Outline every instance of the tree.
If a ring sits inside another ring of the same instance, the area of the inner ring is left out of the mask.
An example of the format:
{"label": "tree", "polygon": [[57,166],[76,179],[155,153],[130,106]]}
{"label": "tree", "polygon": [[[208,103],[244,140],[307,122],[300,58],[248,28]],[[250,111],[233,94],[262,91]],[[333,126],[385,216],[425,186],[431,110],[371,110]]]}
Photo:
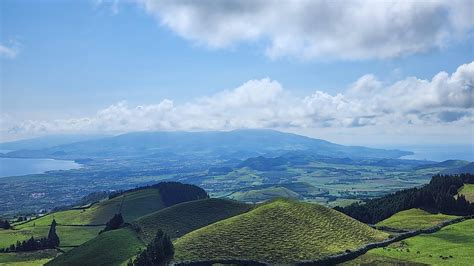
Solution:
{"label": "tree", "polygon": [[465,197],[459,196],[455,199],[454,197],[459,189],[466,183],[470,183],[474,182],[474,175],[468,174],[460,174],[462,175],[446,176],[436,175],[432,177],[430,183],[422,187],[403,190],[379,198],[367,200],[364,204],[355,203],[345,207],[339,207],[335,209],[340,211],[362,222],[374,224],[389,217],[397,212],[413,208],[424,208],[439,211],[445,214],[458,215],[470,215],[474,214],[474,204],[467,201]]}
{"label": "tree", "polygon": [[11,229],[11,226],[8,220],[0,220],[0,228],[7,229]]}
{"label": "tree", "polygon": [[117,214],[116,214],[107,222],[105,227],[100,233],[107,231],[114,230],[120,228],[124,222],[123,218],[120,212]]}
{"label": "tree", "polygon": [[60,240],[56,232],[56,226],[57,224],[54,218],[50,226],[50,228],[47,239],[50,246],[51,247],[58,247],[60,243]]}
{"label": "tree", "polygon": [[174,248],[172,243],[169,237],[161,230],[159,230],[156,235],[153,241],[147,245],[147,248],[138,255],[131,265],[141,266],[164,265],[168,265],[172,259],[174,255]]}

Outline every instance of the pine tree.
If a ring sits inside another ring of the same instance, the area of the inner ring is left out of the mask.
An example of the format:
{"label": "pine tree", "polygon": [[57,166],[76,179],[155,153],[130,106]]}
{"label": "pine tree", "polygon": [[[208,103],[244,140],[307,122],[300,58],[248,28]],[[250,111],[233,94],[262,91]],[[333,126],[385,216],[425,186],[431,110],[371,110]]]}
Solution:
{"label": "pine tree", "polygon": [[172,243],[169,237],[160,230],[159,230],[156,235],[153,241],[149,244],[148,244],[146,249],[140,253],[134,261],[133,265],[139,266],[158,265],[168,265],[173,257],[174,253],[174,248]]}
{"label": "pine tree", "polygon": [[11,229],[11,226],[8,220],[0,220],[0,228],[7,229]]}
{"label": "pine tree", "polygon": [[56,232],[56,227],[57,223],[56,222],[54,218],[51,224],[47,239],[48,239],[49,244],[51,248],[57,247],[59,246],[60,240]]}
{"label": "pine tree", "polygon": [[100,233],[111,230],[114,230],[120,228],[124,222],[123,218],[120,212],[119,214],[116,214],[107,222],[105,227]]}

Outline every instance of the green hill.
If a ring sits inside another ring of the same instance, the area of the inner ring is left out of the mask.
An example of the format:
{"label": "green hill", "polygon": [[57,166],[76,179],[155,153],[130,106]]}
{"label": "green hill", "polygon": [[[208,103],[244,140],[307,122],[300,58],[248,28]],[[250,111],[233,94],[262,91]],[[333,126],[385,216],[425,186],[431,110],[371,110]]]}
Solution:
{"label": "green hill", "polygon": [[305,260],[314,260],[330,255],[343,252],[348,249],[353,249],[367,243],[381,240],[387,238],[387,234],[373,229],[339,212],[319,205],[279,199],[260,206],[248,212],[210,225],[187,234],[175,241],[175,261],[230,259],[239,259],[263,261],[273,263],[290,263]]}
{"label": "green hill", "polygon": [[263,189],[250,190],[242,192],[236,192],[230,195],[229,198],[245,202],[251,202],[256,203],[266,201],[270,199],[277,198],[302,199],[302,196],[295,192],[284,187],[274,186],[275,187],[261,188]]}
{"label": "green hill", "polygon": [[253,206],[235,201],[215,198],[182,203],[161,210],[140,218],[133,222],[134,225],[140,228],[140,236],[147,242],[151,240],[159,229],[163,230],[166,233],[172,238],[179,237],[189,232],[215,222],[221,220],[249,211]]}
{"label": "green hill", "polygon": [[145,246],[133,230],[129,228],[123,228],[117,230],[109,231],[101,234],[95,238],[74,249],[71,250],[46,264],[47,265],[118,265],[127,262],[130,257],[138,253],[141,248],[142,250]]}
{"label": "green hill", "polygon": [[316,187],[308,183],[304,182],[293,182],[291,183],[266,184],[249,187],[245,187],[238,190],[226,196],[228,198],[245,202],[249,202],[256,203],[265,201],[276,198],[285,198],[296,199],[311,198],[321,196],[326,194],[327,190]]}
{"label": "green hill", "polygon": [[425,229],[436,225],[444,221],[454,219],[459,217],[457,216],[438,213],[435,214],[421,209],[411,209],[403,211],[399,212],[384,220],[378,223],[377,222],[377,226],[384,226],[397,229],[415,230],[420,229]]}
{"label": "green hill", "polygon": [[6,230],[0,229],[0,248],[7,247],[19,240],[25,240],[33,236],[36,238],[46,237],[53,218],[58,222],[57,230],[61,247],[67,248],[80,245],[96,236],[106,222],[116,213],[121,209],[125,221],[129,221],[160,209],[164,207],[159,193],[157,189],[149,188],[125,193],[112,199],[103,201],[85,209],[76,209],[57,212],[20,224],[14,224],[14,230]]}
{"label": "green hill", "polygon": [[[75,262],[82,262],[92,266],[99,262],[102,264],[116,264],[127,260],[137,254],[137,247],[144,247],[144,242],[149,242],[160,228],[172,237],[179,237],[189,232],[215,222],[221,220],[249,211],[253,206],[235,201],[222,199],[204,199],[179,204],[169,207],[142,217],[132,222],[132,226],[104,233],[89,241],[79,247],[72,250],[56,259],[52,265],[74,265]],[[116,254],[116,244],[107,244],[110,243],[120,243],[133,246],[133,248],[122,248],[119,255]],[[132,230],[131,228],[140,228],[136,231]],[[98,256],[97,252],[98,248],[101,252]]]}
{"label": "green hill", "polygon": [[136,219],[164,208],[184,201],[203,198],[208,198],[207,193],[199,187],[175,182],[163,182],[150,187],[140,188],[119,193],[113,198],[99,202],[88,208],[82,209],[73,209],[54,213],[23,223],[19,223],[13,224],[14,228],[11,230],[0,229],[0,248],[6,248],[18,241],[22,241],[28,239],[32,236],[36,238],[46,237],[51,223],[54,217],[57,223],[57,233],[60,239],[60,248],[64,250],[68,250],[84,243],[96,237],[103,228],[105,223],[116,213],[121,212],[125,222],[131,222]]}

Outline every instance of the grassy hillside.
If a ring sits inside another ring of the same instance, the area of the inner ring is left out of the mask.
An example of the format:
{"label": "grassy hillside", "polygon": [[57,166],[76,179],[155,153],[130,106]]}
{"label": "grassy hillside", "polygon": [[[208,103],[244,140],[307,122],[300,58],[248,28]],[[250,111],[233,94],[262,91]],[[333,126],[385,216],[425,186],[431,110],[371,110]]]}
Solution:
{"label": "grassy hillside", "polygon": [[101,234],[96,238],[85,243],[79,247],[73,249],[51,261],[47,265],[116,265],[127,262],[130,257],[130,254],[136,254],[145,247],[144,243],[141,241],[133,230],[128,228],[123,228],[117,230],[109,231]]}
{"label": "grassy hillside", "polygon": [[56,220],[59,225],[80,225],[105,224],[113,215],[121,210],[123,216],[126,221],[131,221],[139,217],[160,209],[163,208],[160,195],[157,189],[148,188],[146,189],[129,192],[109,200],[102,201],[86,209],[75,209],[57,212],[45,216],[25,224],[16,226],[19,229],[26,227],[30,227],[33,222],[37,225],[50,225],[53,218]]}
{"label": "grassy hillside", "polygon": [[187,234],[175,241],[175,261],[222,259],[246,259],[270,262],[289,263],[304,260],[312,260],[358,247],[366,243],[381,240],[387,237],[385,233],[375,230],[343,214],[316,204],[304,203],[288,200],[279,199],[260,206],[251,211],[210,225]]}
{"label": "grassy hillside", "polygon": [[471,265],[474,260],[474,220],[468,220],[460,223],[448,226],[433,234],[422,235],[407,239],[393,244],[388,247],[371,250],[366,254],[353,261],[355,263],[368,263],[398,260],[413,263],[422,263],[432,265]]}
{"label": "grassy hillside", "polygon": [[205,199],[178,204],[153,213],[138,219],[132,223],[140,228],[140,236],[147,242],[153,239],[159,228],[173,238],[179,237],[189,232],[215,222],[221,220],[246,212],[253,206],[235,201],[222,199]]}
{"label": "grassy hillside", "polygon": [[431,227],[436,225],[446,220],[450,220],[458,217],[459,216],[441,214],[441,213],[434,214],[421,209],[410,209],[408,210],[402,211],[378,223],[377,222],[377,226],[385,226],[398,229],[405,229],[410,230],[423,229]]}
{"label": "grassy hillside", "polygon": [[461,194],[465,196],[466,200],[471,201],[469,202],[474,203],[474,184],[464,184],[462,188],[459,190],[458,194]]}
{"label": "grassy hillside", "polygon": [[236,192],[230,195],[229,198],[245,202],[255,202],[253,203],[262,202],[270,199],[282,197],[280,198],[299,199],[303,197],[295,192],[284,187],[274,186],[276,187],[262,188],[263,189],[250,190],[242,192]]}
{"label": "grassy hillside", "polygon": [[[328,193],[325,189],[318,188],[306,182],[294,182],[290,183],[267,184],[241,188],[225,197],[246,202],[250,202],[255,203],[260,202],[279,197],[284,198],[296,199],[309,198],[313,198],[324,195]],[[277,175],[276,171],[268,174],[272,176]]]}
{"label": "grassy hillside", "polygon": [[[116,213],[121,209],[125,221],[131,222],[132,220],[163,208],[163,206],[160,195],[157,189],[150,188],[126,193],[113,199],[103,201],[96,204],[89,208],[80,210],[76,209],[58,212],[51,214],[20,224],[13,225],[15,230],[6,230],[0,229],[0,248],[8,247],[10,244],[14,244],[18,240],[25,240],[33,236],[36,238],[46,237],[53,218],[58,222],[57,231],[60,241],[60,248],[68,249],[72,246],[77,246],[97,236],[98,232],[104,227],[99,224],[104,224]],[[87,225],[98,225],[96,226],[85,226]],[[76,225],[85,225],[83,226],[74,226]]]}
{"label": "grassy hillside", "polygon": [[[121,243],[125,245],[131,245],[134,247],[140,247],[145,246],[141,240],[145,242],[150,241],[155,235],[158,229],[161,229],[172,237],[179,237],[191,231],[202,227],[223,219],[243,213],[251,209],[252,205],[245,204],[235,201],[220,199],[204,199],[195,201],[178,204],[153,213],[142,217],[132,222],[133,226],[141,228],[138,233],[128,228],[124,228],[104,233],[100,235],[81,246],[63,255],[58,259],[54,261],[53,265],[61,265],[59,263],[69,263],[72,261],[84,261],[94,265],[95,262],[103,261],[109,264],[116,264],[124,261],[132,257],[137,254],[137,248],[120,248],[120,257],[116,254],[117,246],[107,244],[110,243]],[[99,258],[92,260],[88,257],[97,256],[97,249],[101,250]]]}

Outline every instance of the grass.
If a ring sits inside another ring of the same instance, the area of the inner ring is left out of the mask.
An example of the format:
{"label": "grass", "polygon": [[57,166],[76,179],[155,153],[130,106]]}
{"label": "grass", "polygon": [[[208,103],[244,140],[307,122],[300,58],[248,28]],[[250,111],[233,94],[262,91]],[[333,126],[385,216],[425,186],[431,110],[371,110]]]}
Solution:
{"label": "grass", "polygon": [[128,261],[130,257],[136,254],[145,247],[144,243],[141,241],[133,230],[129,228],[120,229],[106,232],[76,248],[71,250],[51,261],[46,265],[67,265],[71,266],[76,265],[116,265],[124,263]]}
{"label": "grass", "polygon": [[371,250],[366,254],[354,261],[367,261],[368,256],[379,261],[390,260],[394,260],[416,263],[421,263],[433,265],[471,265],[474,260],[474,220],[471,219],[463,222],[445,227],[436,233],[421,235],[398,242],[393,244],[388,247]]}
{"label": "grass", "polygon": [[471,201],[469,202],[474,203],[474,184],[464,184],[464,186],[459,190],[458,194],[461,194],[465,196],[466,200]]}
{"label": "grass", "polygon": [[[103,227],[101,226],[57,226],[57,233],[60,238],[60,247],[71,246],[77,246],[95,237],[98,233]],[[8,247],[11,244],[28,239],[32,236],[36,238],[41,238],[47,236],[49,230],[49,226],[45,226],[37,225],[39,226],[26,227],[19,230],[8,230],[0,229],[0,248]]]}
{"label": "grass", "polygon": [[24,266],[43,265],[52,259],[56,256],[57,252],[56,250],[43,250],[39,251],[32,252],[10,253],[0,253],[0,265],[15,265]]}
{"label": "grass", "polygon": [[454,219],[459,216],[441,214],[441,213],[434,214],[421,209],[411,209],[403,211],[399,212],[384,220],[378,223],[377,222],[377,226],[384,226],[397,229],[415,230],[420,229],[425,229],[436,225],[444,221]]}
{"label": "grass", "polygon": [[140,227],[140,236],[147,242],[152,240],[158,230],[161,229],[172,238],[179,237],[187,233],[215,222],[221,220],[246,212],[253,206],[235,201],[222,199],[216,199],[214,198],[182,203],[156,212],[143,217],[132,223]]}
{"label": "grass", "polygon": [[103,226],[69,226],[72,225],[85,225],[104,224],[117,212],[122,204],[122,214],[125,221],[130,222],[135,219],[163,208],[163,204],[158,190],[150,188],[126,193],[113,199],[100,202],[87,209],[79,210],[75,209],[57,212],[20,224],[14,225],[14,230],[6,230],[0,229],[0,248],[7,247],[19,241],[29,239],[32,235],[36,238],[46,237],[53,218],[57,221],[58,225],[57,230],[61,247],[76,246],[80,245],[96,236]]}
{"label": "grass", "polygon": [[207,260],[212,259],[244,259],[262,261],[273,263],[291,263],[304,260],[314,260],[330,255],[343,252],[348,249],[353,249],[367,243],[381,240],[386,238],[388,234],[373,229],[368,226],[334,210],[315,204],[298,202],[290,200],[279,199],[257,207],[250,211],[210,225],[187,234],[175,241],[175,261]]}
{"label": "grass", "polygon": [[353,260],[342,263],[337,265],[341,266],[356,265],[377,266],[375,265],[394,266],[426,266],[427,264],[413,262],[401,260],[402,259],[396,259],[367,253]]}
{"label": "grass", "polygon": [[105,224],[112,216],[120,211],[120,207],[122,204],[122,214],[125,221],[131,221],[137,218],[160,209],[164,207],[158,190],[150,188],[127,193],[109,200],[105,200],[85,209],[75,209],[57,212],[42,217],[14,227],[20,229],[27,227],[31,227],[33,224],[49,226],[53,218],[54,218],[59,225],[80,225]]}

